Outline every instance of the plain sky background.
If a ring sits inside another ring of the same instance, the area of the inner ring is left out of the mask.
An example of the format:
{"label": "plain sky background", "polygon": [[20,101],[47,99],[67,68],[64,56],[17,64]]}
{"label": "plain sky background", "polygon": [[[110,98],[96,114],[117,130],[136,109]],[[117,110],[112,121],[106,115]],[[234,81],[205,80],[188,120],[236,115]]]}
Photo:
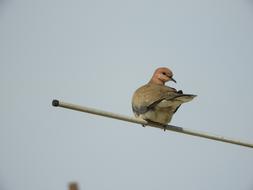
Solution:
{"label": "plain sky background", "polygon": [[169,1],[161,0],[106,0],[0,0],[0,174],[0,190],[60,190],[67,189],[67,184],[72,181],[78,181],[81,190],[155,190],[169,189],[182,190],[253,190],[253,149],[218,142],[141,126],[134,124],[59,108],[51,107],[51,101],[55,98],[69,102],[132,116],[131,99],[134,90],[147,82],[156,68],[162,66],[171,68],[178,83],[171,86],[199,96],[195,100],[182,106],[172,120],[172,124],[190,129],[203,131],[253,142],[253,100],[253,0],[173,0]]}

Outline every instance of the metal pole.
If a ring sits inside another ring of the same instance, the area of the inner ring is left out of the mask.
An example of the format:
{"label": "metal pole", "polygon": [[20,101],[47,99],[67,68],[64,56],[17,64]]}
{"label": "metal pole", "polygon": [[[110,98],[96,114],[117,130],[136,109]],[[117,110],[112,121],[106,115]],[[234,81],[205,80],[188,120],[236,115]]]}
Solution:
{"label": "metal pole", "polygon": [[132,117],[125,116],[123,115],[105,111],[100,110],[69,103],[64,102],[57,100],[53,100],[52,105],[56,107],[60,107],[78,111],[102,116],[111,118],[125,121],[134,123],[153,127],[172,131],[189,135],[196,136],[209,139],[237,145],[253,148],[253,144],[248,142],[244,142],[239,140],[224,137],[203,132],[197,131],[192,130],[184,128],[171,125],[166,125],[166,126],[155,123],[151,123],[144,120]]}

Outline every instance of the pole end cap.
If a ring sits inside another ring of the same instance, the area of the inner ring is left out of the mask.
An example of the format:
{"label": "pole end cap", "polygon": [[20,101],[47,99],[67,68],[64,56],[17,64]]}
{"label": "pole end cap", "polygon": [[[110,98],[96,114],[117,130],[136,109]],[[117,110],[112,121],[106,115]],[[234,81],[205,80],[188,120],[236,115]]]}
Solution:
{"label": "pole end cap", "polygon": [[52,106],[57,107],[59,106],[59,100],[56,100],[56,99],[52,101]]}

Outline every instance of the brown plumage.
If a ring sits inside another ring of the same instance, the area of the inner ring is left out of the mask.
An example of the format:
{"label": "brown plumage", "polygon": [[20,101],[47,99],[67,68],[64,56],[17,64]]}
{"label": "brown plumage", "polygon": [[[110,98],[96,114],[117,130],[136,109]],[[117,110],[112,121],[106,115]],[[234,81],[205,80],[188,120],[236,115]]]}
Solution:
{"label": "brown plumage", "polygon": [[173,74],[171,70],[163,67],[164,68],[158,68],[154,73],[149,83],[137,89],[134,94],[132,100],[132,105],[133,111],[136,117],[139,117],[145,120],[158,123],[164,124],[164,125],[170,122],[174,113],[175,113],[181,104],[191,101],[197,95],[187,94],[183,94],[183,92],[167,86],[164,84],[170,80],[176,82],[173,78]]}

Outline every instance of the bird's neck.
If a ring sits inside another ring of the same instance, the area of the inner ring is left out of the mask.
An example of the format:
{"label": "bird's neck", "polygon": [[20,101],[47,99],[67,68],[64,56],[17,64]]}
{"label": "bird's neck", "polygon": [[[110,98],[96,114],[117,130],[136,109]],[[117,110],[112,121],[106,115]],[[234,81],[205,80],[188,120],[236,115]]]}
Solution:
{"label": "bird's neck", "polygon": [[164,84],[166,83],[161,80],[157,78],[152,78],[149,82],[149,84],[164,85],[166,85]]}

